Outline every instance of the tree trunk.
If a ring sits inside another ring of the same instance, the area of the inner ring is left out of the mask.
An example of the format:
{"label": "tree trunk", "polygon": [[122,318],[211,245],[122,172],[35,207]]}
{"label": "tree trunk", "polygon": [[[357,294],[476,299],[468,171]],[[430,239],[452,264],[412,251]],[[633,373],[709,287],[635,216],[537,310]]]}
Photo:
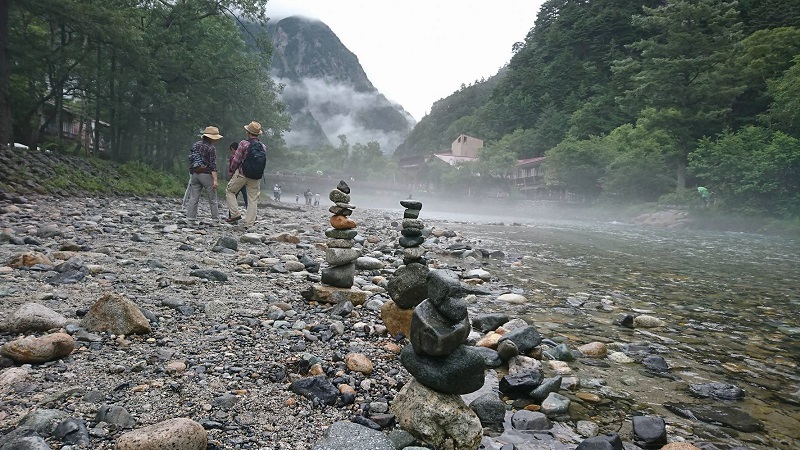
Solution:
{"label": "tree trunk", "polygon": [[13,145],[13,129],[10,99],[10,58],[8,46],[10,0],[0,0],[0,147],[8,144]]}

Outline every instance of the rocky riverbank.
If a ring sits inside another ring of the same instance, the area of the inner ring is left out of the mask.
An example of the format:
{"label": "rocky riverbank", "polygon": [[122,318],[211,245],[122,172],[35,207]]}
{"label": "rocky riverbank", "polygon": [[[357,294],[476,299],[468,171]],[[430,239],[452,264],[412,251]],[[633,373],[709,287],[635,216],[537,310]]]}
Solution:
{"label": "rocky riverbank", "polygon": [[[404,257],[398,243],[401,215],[377,210],[356,210],[352,218],[359,223],[356,242],[363,255],[356,263],[355,287],[345,296],[324,298],[314,290],[325,255],[325,234],[329,217],[326,208],[279,209],[263,203],[255,229],[244,230],[208,220],[188,222],[174,198],[62,198],[5,194],[0,198],[0,343],[4,349],[0,364],[0,448],[158,448],[158,441],[181,438],[179,448],[260,449],[402,449],[425,444],[395,426],[394,398],[413,395],[415,384],[399,359],[407,340],[382,319],[382,310],[390,302],[389,283]],[[485,388],[465,398],[483,423],[483,448],[551,449],[640,448],[731,450],[738,447],[733,433],[720,432],[717,443],[699,438],[686,423],[649,416],[631,420],[632,411],[645,411],[647,407],[603,387],[603,379],[592,372],[618,365],[641,364],[651,377],[670,376],[658,345],[615,346],[593,341],[575,350],[544,335],[535,342],[500,344],[502,336],[530,326],[519,318],[480,314],[482,300],[512,305],[527,302],[524,293],[480,267],[487,258],[505,259],[503,251],[477,245],[478,237],[463,237],[447,223],[425,223],[429,268],[454,270],[465,287],[473,328],[467,343],[481,347],[488,369]],[[683,406],[691,414],[745,433],[758,432],[764,425],[730,408],[696,410]],[[735,385],[697,387],[699,394],[735,401]],[[621,325],[640,328],[664,326],[658,319],[642,314],[628,318]]]}

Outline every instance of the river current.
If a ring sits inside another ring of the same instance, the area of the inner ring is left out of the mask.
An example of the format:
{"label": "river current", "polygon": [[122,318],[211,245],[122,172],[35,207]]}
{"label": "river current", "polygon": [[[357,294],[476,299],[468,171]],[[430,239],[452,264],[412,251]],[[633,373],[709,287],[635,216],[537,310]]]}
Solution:
{"label": "river current", "polygon": [[[706,440],[758,448],[800,449],[800,285],[800,242],[791,238],[741,233],[646,228],[623,223],[535,218],[512,213],[490,216],[425,210],[421,216],[427,225],[454,230],[477,247],[505,252],[505,257],[461,263],[466,269],[480,266],[497,276],[508,290],[524,294],[528,303],[521,305],[501,304],[488,298],[479,300],[479,312],[505,312],[526,318],[545,337],[567,343],[572,348],[594,341],[605,342],[612,349],[627,343],[649,343],[660,349],[671,368],[666,377],[647,374],[640,364],[614,365],[606,369],[576,365],[577,376],[594,378],[595,390],[608,400],[596,407],[601,424],[613,429],[615,409],[627,407],[630,413],[658,415],[665,418],[672,431]],[[763,423],[763,431],[745,432],[680,416],[663,406],[675,402],[739,409]],[[692,398],[687,389],[693,383],[726,382],[745,389],[744,400],[730,401]],[[616,323],[623,314],[657,316],[667,325],[650,329],[628,329]]]}

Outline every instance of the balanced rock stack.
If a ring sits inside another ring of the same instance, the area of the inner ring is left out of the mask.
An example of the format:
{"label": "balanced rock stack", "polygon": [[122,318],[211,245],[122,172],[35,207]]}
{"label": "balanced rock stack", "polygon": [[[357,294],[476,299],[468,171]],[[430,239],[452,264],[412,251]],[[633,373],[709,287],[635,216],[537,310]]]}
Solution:
{"label": "balanced rock stack", "polygon": [[329,194],[329,199],[335,204],[328,209],[333,214],[330,219],[331,228],[327,229],[325,233],[327,239],[326,261],[330,267],[322,269],[321,283],[341,288],[352,288],[356,271],[354,262],[362,253],[357,249],[353,248],[354,239],[357,234],[355,221],[349,218],[355,208],[350,202],[350,187],[342,180]]}
{"label": "balanced rock stack", "polygon": [[[471,330],[466,304],[458,275],[451,270],[430,270],[427,276],[428,298],[415,307],[411,318],[410,343],[401,351],[401,363],[416,380],[407,384],[397,395],[393,404],[393,411],[401,427],[438,448],[444,444],[443,439],[451,444],[461,442],[453,448],[467,448],[474,443],[473,449],[477,447],[482,431],[479,419],[459,396],[476,391],[483,386],[485,377],[485,363],[481,354],[472,347],[463,345]],[[431,433],[429,424],[419,424],[420,408],[430,409],[430,414],[436,414],[443,404],[450,405],[457,415],[460,426],[455,430],[440,430],[436,433]]]}
{"label": "balanced rock stack", "polygon": [[402,225],[402,236],[399,240],[399,244],[403,249],[404,263],[409,264],[413,262],[418,262],[425,264],[423,257],[425,250],[421,245],[424,241],[422,234],[424,223],[418,218],[422,207],[422,203],[418,201],[403,200],[399,203],[405,208]]}

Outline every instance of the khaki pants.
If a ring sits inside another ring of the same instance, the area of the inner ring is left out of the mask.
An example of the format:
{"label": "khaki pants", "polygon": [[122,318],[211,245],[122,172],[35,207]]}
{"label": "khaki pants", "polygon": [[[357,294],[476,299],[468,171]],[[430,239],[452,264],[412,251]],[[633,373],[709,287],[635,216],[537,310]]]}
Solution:
{"label": "khaki pants", "polygon": [[247,207],[245,217],[245,224],[251,226],[255,223],[258,199],[260,195],[260,180],[248,178],[242,175],[240,170],[237,170],[233,177],[228,183],[226,189],[226,200],[231,218],[241,217],[236,196],[243,186],[247,189]]}
{"label": "khaki pants", "polygon": [[213,176],[209,173],[203,173],[201,174],[192,174],[190,180],[188,189],[189,193],[189,197],[186,214],[188,219],[196,219],[198,210],[198,203],[203,189],[207,192],[212,220],[219,221],[219,215],[216,190],[213,187]]}

